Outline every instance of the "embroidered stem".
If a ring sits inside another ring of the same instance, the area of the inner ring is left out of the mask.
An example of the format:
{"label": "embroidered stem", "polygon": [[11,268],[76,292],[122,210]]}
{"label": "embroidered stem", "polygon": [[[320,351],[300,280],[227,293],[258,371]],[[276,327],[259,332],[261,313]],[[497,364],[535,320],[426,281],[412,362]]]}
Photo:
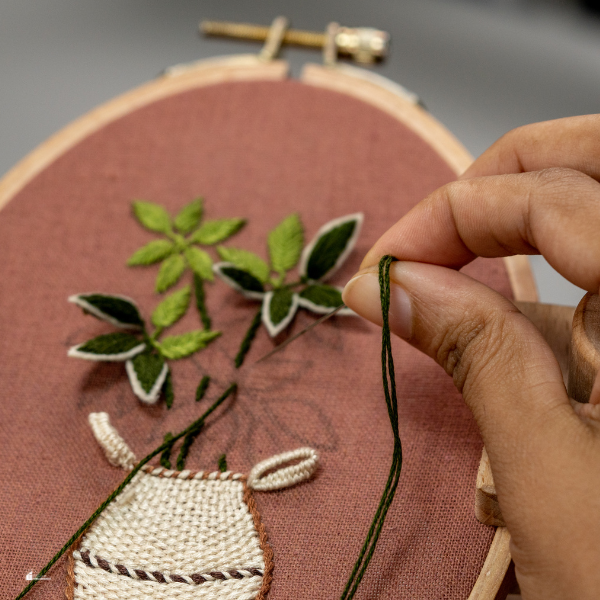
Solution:
{"label": "embroidered stem", "polygon": [[391,256],[383,256],[379,263],[379,281],[383,323],[382,332],[382,373],[384,393],[389,416],[394,438],[393,459],[386,485],[378,507],[367,535],[351,574],[342,594],[341,600],[349,600],[354,597],[372,557],[389,508],[392,502],[398,485],[402,464],[402,449],[398,426],[398,410],[394,366],[391,345],[391,335],[389,323],[390,293],[390,282],[389,269],[392,262],[397,260]]}
{"label": "embroidered stem", "polygon": [[157,455],[172,447],[175,442],[203,425],[206,418],[221,404],[232,394],[237,390],[237,383],[233,382],[226,390],[205,412],[200,418],[195,421],[182,431],[163,443],[140,461],[126,477],[123,481],[107,498],[54,556],[42,569],[38,574],[23,590],[14,600],[21,600],[37,582],[41,578],[47,573],[50,569],[77,540],[87,529],[94,521],[124,489],[138,472],[153,458]]}
{"label": "embroidered stem", "polygon": [[244,361],[245,357],[251,346],[251,344],[261,324],[262,309],[261,307],[256,314],[240,346],[238,353],[235,358],[235,367],[240,368]]}
{"label": "embroidered stem", "polygon": [[[172,449],[170,444],[162,453],[160,459],[160,464],[165,468],[171,470],[170,456],[171,450]],[[168,443],[172,441],[173,437],[172,432],[167,432],[163,438],[164,443]]]}
{"label": "embroidered stem", "polygon": [[202,378],[197,388],[196,392],[195,401],[198,402],[203,398],[209,385],[210,381],[210,376],[206,375],[202,377]]}
{"label": "embroidered stem", "polygon": [[202,278],[196,274],[194,274],[194,285],[197,309],[199,313],[204,329],[208,331],[211,329],[211,320],[206,309],[204,285]]}

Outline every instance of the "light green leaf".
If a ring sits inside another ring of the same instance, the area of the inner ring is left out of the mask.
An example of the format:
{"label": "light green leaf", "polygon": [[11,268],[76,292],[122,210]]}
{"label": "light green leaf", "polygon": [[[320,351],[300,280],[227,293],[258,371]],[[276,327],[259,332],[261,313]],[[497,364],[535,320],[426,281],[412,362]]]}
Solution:
{"label": "light green leaf", "polygon": [[197,227],[200,221],[202,213],[202,204],[203,200],[202,198],[198,198],[183,208],[176,216],[174,222],[176,228],[183,233],[186,234],[190,232]]}
{"label": "light green leaf", "polygon": [[145,403],[152,404],[156,403],[160,395],[161,390],[169,373],[169,369],[162,356],[148,352],[145,352],[134,357],[133,359],[126,362],[126,371],[132,388],[136,396]]}
{"label": "light green leaf", "polygon": [[282,275],[294,267],[297,263],[300,257],[304,241],[304,232],[302,224],[297,214],[292,214],[286,218],[268,234],[268,245],[272,269]]}
{"label": "light green leaf", "polygon": [[193,272],[203,279],[212,281],[214,279],[212,269],[212,259],[206,252],[196,247],[191,247],[186,249],[184,255]]}
{"label": "light green leaf", "polygon": [[323,281],[331,276],[344,262],[352,250],[358,238],[363,220],[363,213],[355,213],[329,221],[317,233],[313,239],[304,250],[299,270],[302,277],[315,281]]}
{"label": "light green leaf", "polygon": [[114,361],[116,362],[125,361],[144,351],[147,346],[137,338],[130,334],[126,333],[110,333],[112,334],[101,335],[82,344],[70,348],[68,352],[68,356],[98,361]]}
{"label": "light green leaf", "polygon": [[90,314],[97,318],[120,328],[129,329],[143,329],[144,323],[142,319],[137,306],[133,300],[124,296],[104,294],[79,294],[68,297],[68,301],[80,306],[85,312]]}
{"label": "light green leaf", "polygon": [[218,246],[217,251],[222,260],[230,263],[242,270],[251,274],[264,284],[268,281],[270,270],[269,265],[261,258],[257,255],[247,250],[231,247]]}
{"label": "light green leaf", "polygon": [[232,219],[209,220],[204,222],[199,229],[190,236],[189,241],[204,245],[213,245],[223,241],[231,236],[242,228],[246,222],[245,219],[232,218]]}
{"label": "light green leaf", "polygon": [[160,205],[144,201],[134,201],[132,205],[135,216],[143,226],[152,231],[166,233],[171,232],[171,220],[169,215],[165,209]]}
{"label": "light green leaf", "polygon": [[155,327],[164,328],[171,326],[185,314],[188,308],[190,299],[190,287],[186,286],[168,296],[157,306],[152,315],[152,322]]}
{"label": "light green leaf", "polygon": [[127,262],[127,266],[149,265],[157,262],[165,258],[170,254],[174,247],[174,244],[168,240],[160,239],[151,242],[139,249],[131,256]]}
{"label": "light green leaf", "polygon": [[224,262],[214,264],[214,272],[228,285],[248,298],[255,299],[262,299],[265,293],[263,283],[251,274],[246,271],[239,269],[230,263]]}
{"label": "light green leaf", "polygon": [[174,254],[165,259],[162,263],[156,281],[156,291],[160,293],[165,291],[174,285],[179,280],[185,269],[186,264],[184,258],[179,254]]}
{"label": "light green leaf", "polygon": [[209,342],[222,334],[218,331],[197,330],[179,335],[166,337],[162,339],[158,349],[164,357],[168,359],[175,360],[183,358],[192,354],[206,347]]}
{"label": "light green leaf", "polygon": [[288,288],[284,288],[268,292],[265,296],[262,308],[262,320],[272,338],[275,337],[288,326],[296,313],[298,306],[298,295],[294,293]]}

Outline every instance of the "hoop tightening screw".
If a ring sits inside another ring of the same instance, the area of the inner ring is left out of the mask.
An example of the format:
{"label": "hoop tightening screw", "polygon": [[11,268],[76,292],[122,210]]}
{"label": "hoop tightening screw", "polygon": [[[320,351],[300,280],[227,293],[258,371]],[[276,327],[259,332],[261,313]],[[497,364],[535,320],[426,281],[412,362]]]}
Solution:
{"label": "hoop tightening screw", "polygon": [[[359,63],[372,63],[378,60],[382,60],[387,56],[390,37],[388,33],[374,28],[354,28],[337,26],[334,36],[335,48],[338,54],[349,56]],[[259,41],[267,41],[271,27],[261,26],[250,24],[221,21],[202,21],[200,25],[200,31],[206,35],[217,36]],[[324,49],[328,43],[329,34],[309,31],[286,29],[281,38],[281,44]]]}

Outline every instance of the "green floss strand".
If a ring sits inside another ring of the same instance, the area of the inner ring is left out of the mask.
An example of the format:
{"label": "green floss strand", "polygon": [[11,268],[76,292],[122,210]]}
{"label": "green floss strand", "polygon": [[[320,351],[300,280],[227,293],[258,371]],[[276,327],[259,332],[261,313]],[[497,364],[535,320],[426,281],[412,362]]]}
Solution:
{"label": "green floss strand", "polygon": [[341,600],[351,600],[356,593],[371,560],[388,511],[394,497],[399,481],[402,464],[402,449],[398,426],[398,412],[394,365],[391,344],[391,335],[389,321],[390,298],[391,294],[389,268],[396,259],[390,255],[382,257],[379,263],[379,281],[383,323],[382,332],[382,373],[384,394],[394,438],[393,456],[390,471],[381,499],[365,540],[351,574],[342,594]]}
{"label": "green floss strand", "polygon": [[53,557],[14,600],[21,600],[32,588],[68,550],[115,498],[118,497],[139,471],[153,458],[159,454],[172,447],[175,442],[203,425],[206,418],[223,402],[232,394],[237,390],[237,383],[233,382],[226,390],[205,412],[202,416],[182,431],[174,436],[168,441],[164,442],[158,447],[136,464],[132,471],[127,475],[121,484],[117,487]]}
{"label": "green floss strand", "polygon": [[238,353],[235,358],[235,367],[240,368],[244,361],[245,357],[249,350],[252,342],[261,324],[262,310],[259,309],[254,318],[240,346]]}
{"label": "green floss strand", "polygon": [[194,285],[197,309],[199,313],[201,321],[205,330],[209,331],[211,328],[211,320],[208,314],[205,302],[205,295],[203,279],[195,273],[194,275]]}
{"label": "green floss strand", "polygon": [[207,375],[202,377],[202,378],[197,388],[195,398],[196,402],[199,402],[204,396],[206,392],[210,382],[211,378]]}

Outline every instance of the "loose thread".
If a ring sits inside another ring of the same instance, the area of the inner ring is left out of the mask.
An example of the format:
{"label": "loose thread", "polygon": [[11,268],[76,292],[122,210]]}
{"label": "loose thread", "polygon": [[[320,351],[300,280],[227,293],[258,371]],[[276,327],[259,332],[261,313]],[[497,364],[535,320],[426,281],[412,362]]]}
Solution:
{"label": "loose thread", "polygon": [[203,398],[206,392],[210,382],[211,378],[207,375],[202,377],[202,378],[197,388],[195,397],[195,401],[198,402]]}
{"label": "loose thread", "polygon": [[356,593],[372,557],[388,511],[394,497],[399,481],[402,464],[402,449],[398,426],[398,412],[394,365],[391,344],[391,335],[389,321],[390,298],[391,294],[389,268],[395,258],[391,256],[383,256],[379,263],[379,274],[380,296],[383,322],[382,333],[382,352],[381,357],[384,394],[394,438],[394,444],[391,469],[381,499],[365,540],[351,574],[342,594],[341,600],[350,600]]}
{"label": "loose thread", "polygon": [[182,431],[163,443],[140,461],[126,477],[123,481],[106,499],[66,543],[42,569],[38,574],[23,590],[14,600],[21,600],[31,589],[67,551],[87,529],[94,521],[123,490],[133,478],[150,460],[170,447],[178,440],[187,435],[201,425],[210,414],[232,394],[237,390],[237,383],[233,382],[226,390],[205,412],[202,416]]}
{"label": "loose thread", "polygon": [[260,326],[262,313],[261,309],[259,309],[254,318],[241,344],[238,352],[235,358],[235,367],[240,368],[244,361],[245,357],[251,346],[251,344]]}
{"label": "loose thread", "polygon": [[199,313],[204,329],[209,331],[211,327],[211,320],[208,314],[205,302],[205,298],[204,283],[202,278],[196,274],[194,274],[194,285],[197,309]]}

